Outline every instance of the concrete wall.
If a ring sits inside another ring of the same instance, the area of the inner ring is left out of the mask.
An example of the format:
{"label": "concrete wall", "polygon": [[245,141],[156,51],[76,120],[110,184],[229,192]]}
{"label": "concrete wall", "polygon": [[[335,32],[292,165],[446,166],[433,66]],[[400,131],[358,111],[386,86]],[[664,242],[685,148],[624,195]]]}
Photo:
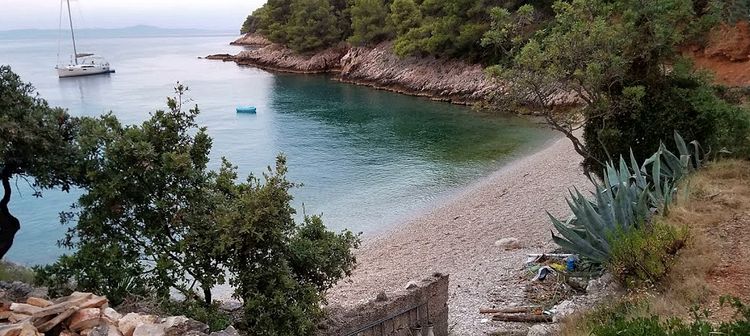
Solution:
{"label": "concrete wall", "polygon": [[[449,276],[437,273],[430,277],[414,283],[416,287],[400,290],[394,293],[385,293],[385,298],[382,293],[375,299],[357,306],[345,310],[329,307],[329,316],[317,334],[321,336],[407,336],[416,335],[411,329],[417,326],[427,326],[430,322],[434,327],[434,336],[448,336],[448,308],[447,304]],[[423,328],[422,335],[427,336],[426,328]]]}

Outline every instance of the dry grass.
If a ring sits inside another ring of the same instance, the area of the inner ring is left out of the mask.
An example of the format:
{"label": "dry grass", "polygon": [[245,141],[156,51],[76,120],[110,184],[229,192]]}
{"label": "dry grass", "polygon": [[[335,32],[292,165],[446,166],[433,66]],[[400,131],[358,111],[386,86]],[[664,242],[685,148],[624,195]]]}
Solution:
{"label": "dry grass", "polygon": [[715,164],[697,174],[689,180],[690,197],[669,216],[669,221],[677,225],[684,225],[689,227],[695,239],[693,246],[684,252],[693,256],[679,261],[676,268],[689,270],[692,274],[686,274],[685,279],[697,283],[682,294],[678,290],[686,286],[677,279],[668,283],[667,293],[675,291],[675,295],[691,295],[702,298],[701,302],[719,314],[714,317],[724,320],[731,317],[731,311],[719,311],[718,301],[721,295],[730,295],[741,298],[745,302],[750,301],[750,227],[750,162],[746,161],[727,160]]}
{"label": "dry grass", "polygon": [[750,161],[724,160],[713,164],[699,172],[683,183],[676,202],[667,217],[654,219],[678,227],[687,227],[690,231],[688,243],[679,253],[669,273],[658,287],[630,293],[624,298],[619,299],[568,319],[563,326],[561,336],[589,335],[591,323],[606,323],[606,315],[615,312],[634,317],[655,314],[660,316],[690,318],[690,308],[701,306],[713,312],[712,319],[725,321],[732,318],[732,309],[719,309],[719,297],[726,294],[737,297],[750,303],[750,229]]}

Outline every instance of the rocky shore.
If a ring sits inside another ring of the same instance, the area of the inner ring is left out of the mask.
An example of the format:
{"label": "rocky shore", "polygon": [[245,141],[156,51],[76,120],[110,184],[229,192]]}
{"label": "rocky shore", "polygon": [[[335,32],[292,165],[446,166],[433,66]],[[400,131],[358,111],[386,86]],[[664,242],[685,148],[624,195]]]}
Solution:
{"label": "rocky shore", "polygon": [[299,54],[286,47],[272,43],[262,37],[250,34],[231,43],[235,45],[243,45],[249,49],[234,55],[223,54],[207,56],[206,59],[217,59],[274,71],[298,73],[332,73],[340,81],[411,95],[459,104],[471,105],[487,100],[493,93],[500,89],[500,85],[485,74],[482,66],[452,59],[439,59],[432,57],[414,57],[400,58],[392,52],[392,43],[385,42],[373,47],[352,47],[342,45],[311,54]]}

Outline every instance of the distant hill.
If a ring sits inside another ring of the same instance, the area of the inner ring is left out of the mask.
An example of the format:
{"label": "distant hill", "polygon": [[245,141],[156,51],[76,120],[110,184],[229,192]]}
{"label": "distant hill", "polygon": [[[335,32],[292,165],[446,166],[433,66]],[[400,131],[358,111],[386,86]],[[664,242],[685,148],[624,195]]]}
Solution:
{"label": "distant hill", "polygon": [[[154,26],[142,25],[122,28],[100,28],[76,29],[76,35],[85,38],[109,38],[132,37],[164,37],[187,36],[206,36],[229,35],[238,35],[238,31],[216,30],[192,29],[184,29],[162,28]],[[14,30],[0,31],[0,39],[36,39],[57,38],[60,33],[57,29],[22,29]],[[69,30],[63,29],[62,34],[68,34]]]}

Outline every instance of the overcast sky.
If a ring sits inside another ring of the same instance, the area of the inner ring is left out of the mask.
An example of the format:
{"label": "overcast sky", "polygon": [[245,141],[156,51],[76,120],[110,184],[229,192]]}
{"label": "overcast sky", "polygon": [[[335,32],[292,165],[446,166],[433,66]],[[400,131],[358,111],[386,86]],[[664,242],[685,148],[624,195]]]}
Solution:
{"label": "overcast sky", "polygon": [[[137,25],[151,25],[166,28],[191,28],[233,30],[238,30],[247,15],[263,4],[266,0],[71,0],[71,7],[76,28],[116,28]],[[0,30],[25,29],[35,28],[42,29],[58,29],[60,0],[0,0]]]}

